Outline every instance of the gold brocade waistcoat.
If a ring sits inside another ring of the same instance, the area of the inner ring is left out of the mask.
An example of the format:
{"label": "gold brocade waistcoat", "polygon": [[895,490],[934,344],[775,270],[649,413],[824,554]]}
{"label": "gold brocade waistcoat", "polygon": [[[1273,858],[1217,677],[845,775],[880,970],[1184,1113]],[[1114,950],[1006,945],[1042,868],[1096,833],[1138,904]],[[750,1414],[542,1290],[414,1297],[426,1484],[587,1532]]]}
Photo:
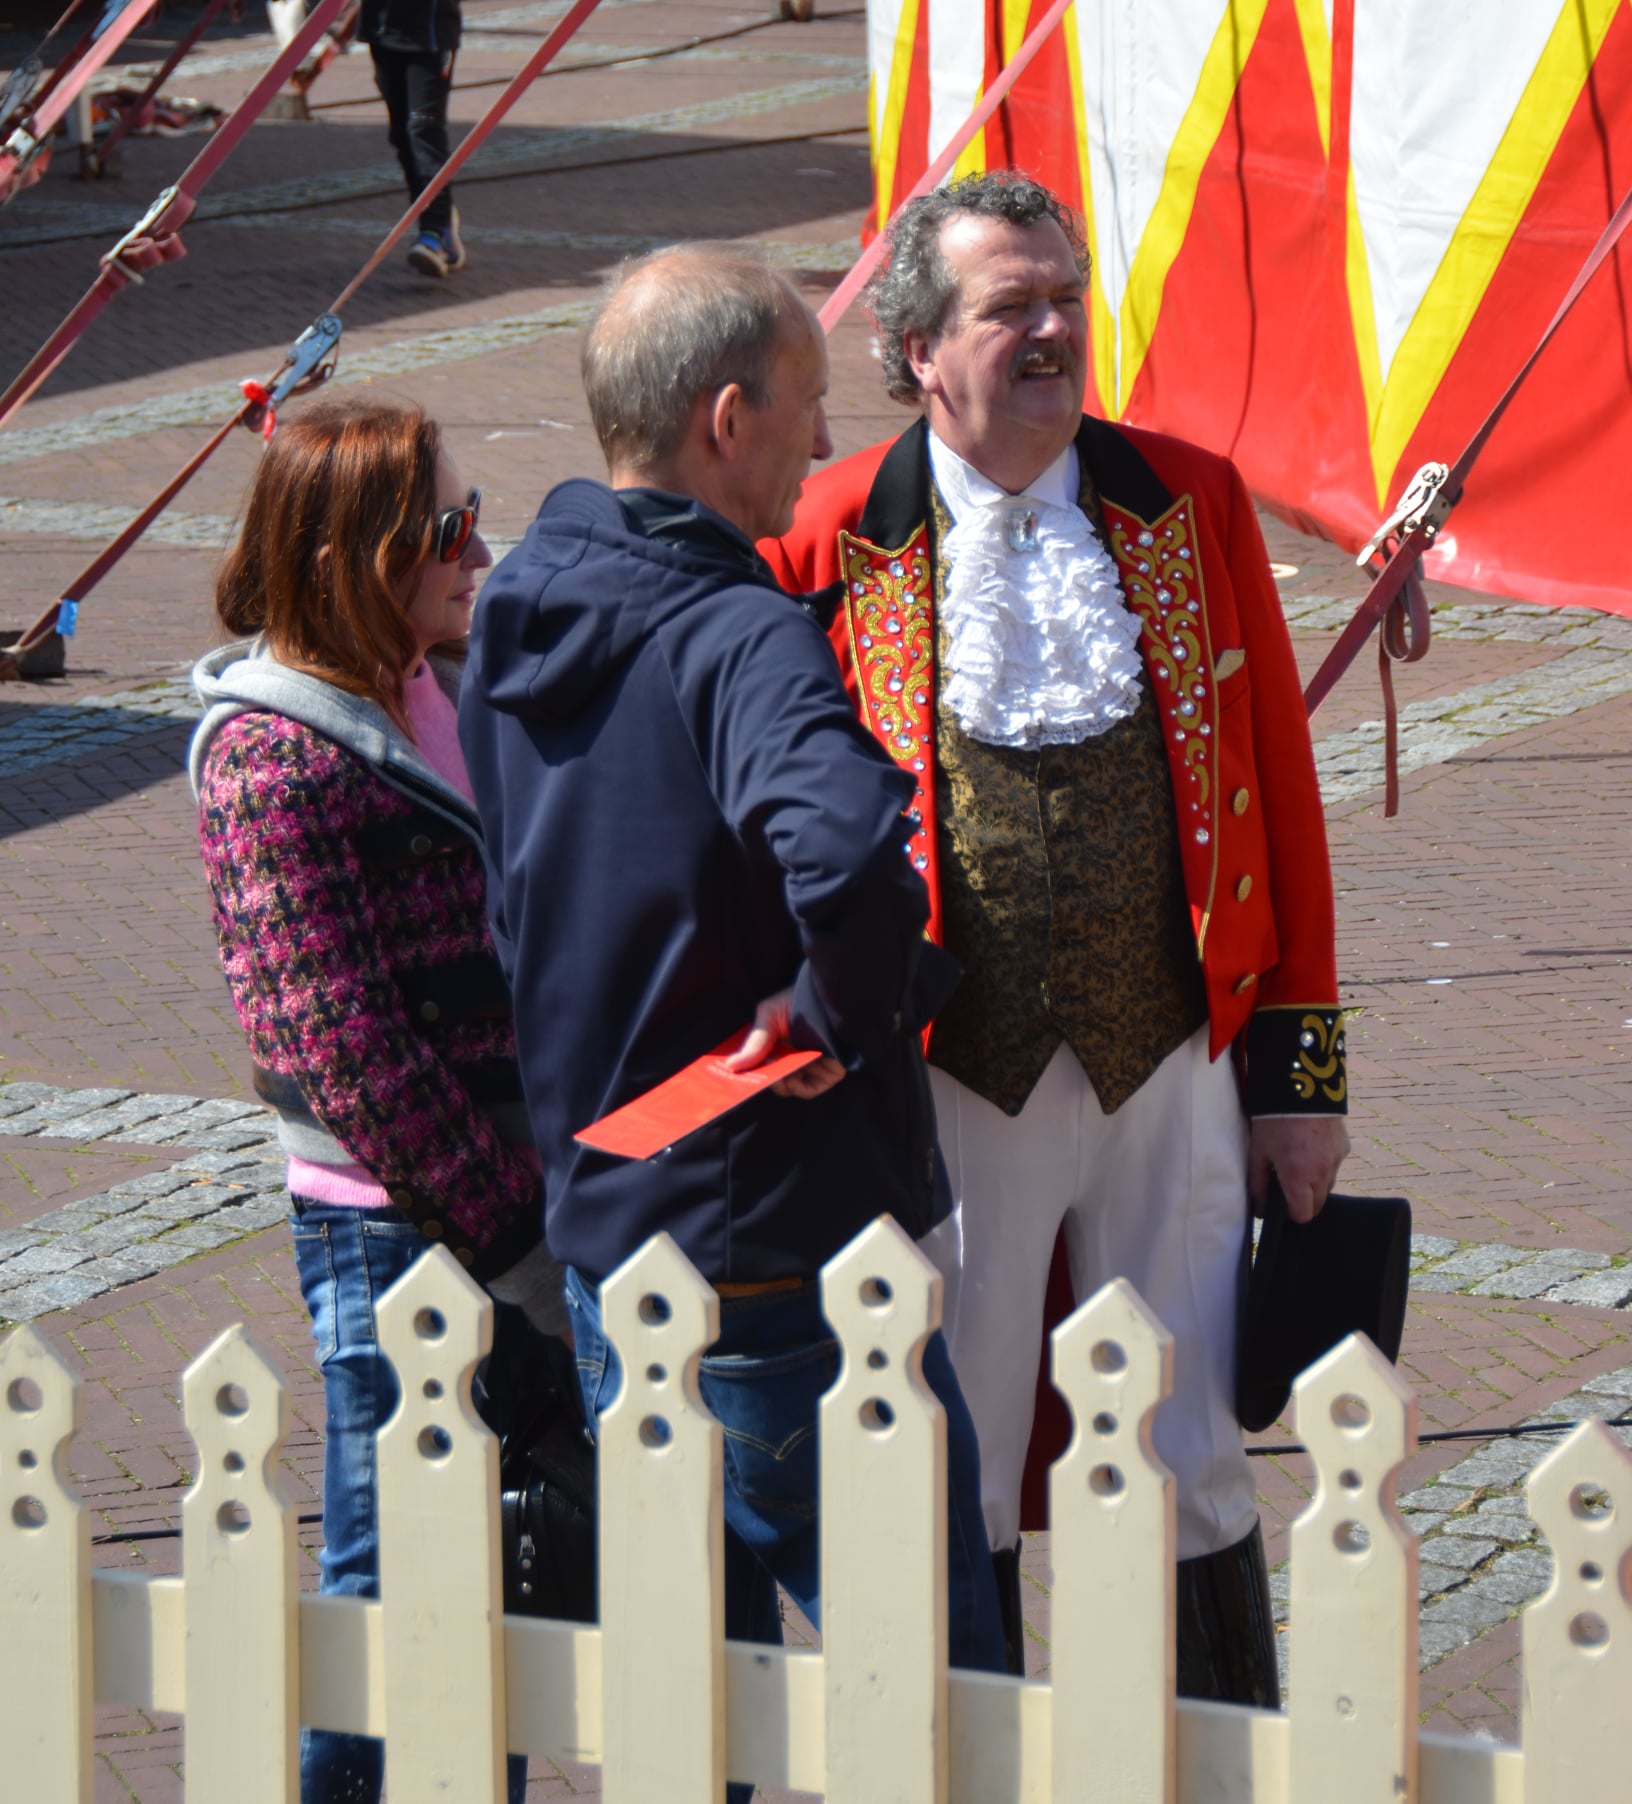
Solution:
{"label": "gold brocade waistcoat", "polygon": [[[1146,678],[1136,713],[1084,742],[1029,751],[988,745],[966,735],[943,702],[936,706],[936,794],[944,945],[963,965],[961,983],[933,1026],[929,1060],[1012,1116],[1017,1115],[1062,1039],[1071,1045],[1107,1114],[1116,1110],[1207,1018],[1205,993],[1189,917],[1161,718]],[[945,544],[947,519],[936,495],[936,543]],[[945,634],[937,623],[937,659],[944,671]],[[944,592],[944,568],[937,568],[937,593]]]}

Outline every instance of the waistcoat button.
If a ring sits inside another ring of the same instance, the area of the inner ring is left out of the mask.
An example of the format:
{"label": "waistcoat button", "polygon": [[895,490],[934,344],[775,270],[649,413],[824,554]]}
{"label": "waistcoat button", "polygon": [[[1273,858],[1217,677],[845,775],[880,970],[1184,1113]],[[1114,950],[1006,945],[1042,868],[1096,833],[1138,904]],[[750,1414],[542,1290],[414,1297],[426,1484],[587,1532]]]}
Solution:
{"label": "waistcoat button", "polygon": [[1236,899],[1240,902],[1244,902],[1249,896],[1253,887],[1253,878],[1249,875],[1243,875],[1239,880],[1236,886],[1235,893]]}
{"label": "waistcoat button", "polygon": [[1238,816],[1243,815],[1248,808],[1250,799],[1248,790],[1244,787],[1237,790],[1232,797],[1231,806],[1233,813]]}
{"label": "waistcoat button", "polygon": [[1238,981],[1234,987],[1234,993],[1241,996],[1257,982],[1257,974],[1249,972]]}
{"label": "waistcoat button", "polygon": [[420,858],[428,857],[432,850],[432,841],[430,837],[422,832],[411,837],[409,849],[414,856]]}
{"label": "waistcoat button", "polygon": [[419,1007],[419,1015],[421,1020],[427,1023],[435,1023],[440,1017],[440,1007],[435,1001],[425,1000]]}

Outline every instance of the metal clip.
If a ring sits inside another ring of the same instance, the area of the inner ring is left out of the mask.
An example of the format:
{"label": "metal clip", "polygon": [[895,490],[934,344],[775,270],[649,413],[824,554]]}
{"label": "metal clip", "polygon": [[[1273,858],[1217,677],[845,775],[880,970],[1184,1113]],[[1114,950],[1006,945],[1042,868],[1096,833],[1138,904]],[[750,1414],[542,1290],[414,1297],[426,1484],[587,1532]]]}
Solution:
{"label": "metal clip", "polygon": [[1403,539],[1420,527],[1431,542],[1448,518],[1458,496],[1448,496],[1443,489],[1449,475],[1448,465],[1431,461],[1420,468],[1390,514],[1356,557],[1357,566],[1364,569],[1392,535]]}
{"label": "metal clip", "polygon": [[15,159],[19,169],[26,168],[41,149],[42,141],[29,132],[24,126],[18,126],[0,147],[0,152]]}
{"label": "metal clip", "polygon": [[30,97],[44,68],[38,55],[29,55],[9,74],[0,90],[0,126],[15,113],[20,112]]}
{"label": "metal clip", "polygon": [[343,332],[343,323],[337,314],[323,313],[296,338],[288,354],[286,368],[269,383],[269,402],[274,408],[282,404],[294,390],[317,370],[337,347]]}
{"label": "metal clip", "polygon": [[151,230],[179,195],[179,186],[172,185],[161,192],[144,214],[115,244],[100,260],[103,265],[118,263],[125,276],[138,285],[144,285],[144,278],[139,272],[123,263],[123,255],[136,241],[149,235]]}

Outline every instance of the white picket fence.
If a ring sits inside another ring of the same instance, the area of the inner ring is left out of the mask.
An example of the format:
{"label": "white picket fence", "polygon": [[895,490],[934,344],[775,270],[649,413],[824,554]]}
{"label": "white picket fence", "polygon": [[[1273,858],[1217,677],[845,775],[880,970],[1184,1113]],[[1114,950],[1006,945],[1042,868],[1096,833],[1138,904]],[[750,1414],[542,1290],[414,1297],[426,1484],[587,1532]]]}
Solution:
{"label": "white picket fence", "polygon": [[1585,1423],[1535,1470],[1527,1505],[1556,1554],[1552,1588],[1525,1612],[1522,1747],[1417,1732],[1416,1547],[1392,1504],[1394,1476],[1416,1441],[1413,1398],[1369,1343],[1352,1339],[1302,1376],[1296,1422],[1319,1473],[1314,1501],[1292,1529],[1292,1669],[1286,1714],[1174,1701],[1172,1484],[1151,1453],[1150,1418],[1170,1379],[1170,1339],[1127,1284],[1110,1284],[1055,1333],[1054,1370],[1078,1428],[1052,1475],[1052,1667],[1046,1683],[947,1671],[943,1417],[920,1376],[920,1349],[940,1317],[938,1277],[889,1221],[858,1237],[823,1273],[823,1303],[846,1357],[821,1413],[822,1651],[728,1644],[722,1636],[721,1432],[699,1401],[697,1363],[717,1331],[716,1295],[665,1236],[651,1242],[604,1286],[604,1315],[627,1381],[600,1434],[600,1626],[501,1616],[494,1442],[471,1408],[471,1377],[492,1333],[487,1301],[443,1250],[425,1257],[380,1303],[382,1340],[402,1380],[403,1404],[379,1438],[382,1600],[327,1599],[297,1590],[296,1506],[281,1489],[280,1450],[291,1419],[281,1380],[241,1327],[223,1333],[184,1373],[184,1405],[200,1471],[184,1502],[180,1578],[91,1569],[88,1519],[63,1468],[76,1417],[76,1380],[29,1326],[0,1342],[0,1793],[20,1804],[87,1804],[93,1794],[92,1703],[184,1714],[187,1794],[205,1804],[295,1804],[299,1723],[385,1737],[391,1804],[485,1804],[503,1798],[503,1748],[603,1766],[607,1804],[718,1804],[725,1777],[822,1793],[843,1804],[1574,1804],[1632,1798],[1632,1535],[1632,1459],[1601,1424]]}

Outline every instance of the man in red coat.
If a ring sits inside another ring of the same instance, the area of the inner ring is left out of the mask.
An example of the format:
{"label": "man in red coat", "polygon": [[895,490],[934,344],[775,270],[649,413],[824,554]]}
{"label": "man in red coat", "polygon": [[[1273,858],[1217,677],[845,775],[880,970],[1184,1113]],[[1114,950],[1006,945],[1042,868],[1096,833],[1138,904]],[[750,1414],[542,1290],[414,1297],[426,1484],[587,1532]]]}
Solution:
{"label": "man in red coat", "polygon": [[1174,1393],[1156,1416],[1155,1448],[1177,1477],[1180,1691],[1270,1705],[1279,1692],[1255,1490],[1233,1411],[1234,1322],[1252,1198],[1261,1209],[1273,1172],[1295,1220],[1319,1210],[1347,1150],[1345,1073],[1324,823],[1297,673],[1251,501],[1228,460],[1173,439],[1084,416],[1086,252],[1077,220],[1046,188],[1008,172],[960,180],[904,209],[868,295],[890,393],[922,414],[900,438],[847,459],[807,482],[792,532],[762,547],[788,588],[835,595],[832,637],[858,711],[895,759],[918,779],[903,838],[932,895],[931,933],[961,960],[965,977],[930,1038],[931,1078],[957,1213],[927,1248],[946,1274],[946,1331],[980,1436],[987,1527],[1008,1582],[1017,1645],[1019,1505],[1050,1259],[1062,1232],[1077,1298],[1125,1275],[1174,1334]]}

